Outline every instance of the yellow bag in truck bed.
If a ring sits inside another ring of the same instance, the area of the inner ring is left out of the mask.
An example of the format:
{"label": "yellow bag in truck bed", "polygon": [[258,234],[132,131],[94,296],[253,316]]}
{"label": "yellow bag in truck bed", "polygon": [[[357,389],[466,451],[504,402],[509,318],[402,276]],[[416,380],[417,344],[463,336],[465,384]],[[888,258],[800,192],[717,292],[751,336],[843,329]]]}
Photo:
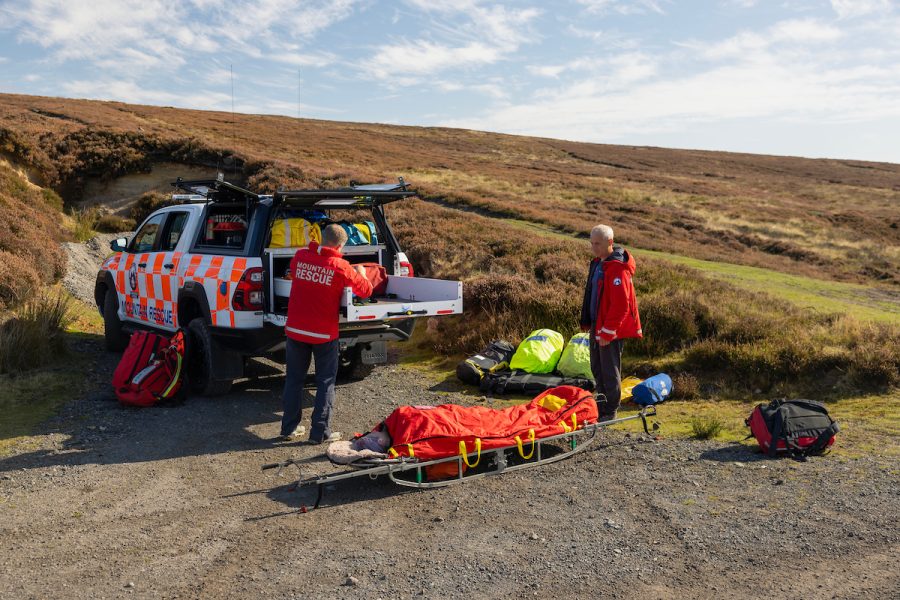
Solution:
{"label": "yellow bag in truck bed", "polygon": [[271,233],[271,240],[269,247],[274,248],[297,247],[306,247],[311,241],[321,242],[321,230],[319,225],[300,218],[291,218],[287,219],[278,219],[273,222]]}

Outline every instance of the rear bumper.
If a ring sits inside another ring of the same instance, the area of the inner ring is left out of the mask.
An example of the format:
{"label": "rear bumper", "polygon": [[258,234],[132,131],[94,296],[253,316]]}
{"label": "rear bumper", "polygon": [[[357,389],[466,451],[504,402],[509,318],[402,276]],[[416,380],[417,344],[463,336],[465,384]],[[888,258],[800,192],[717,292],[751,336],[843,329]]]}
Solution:
{"label": "rear bumper", "polygon": [[[222,347],[249,356],[265,355],[282,349],[285,341],[284,327],[265,322],[263,328],[245,329],[238,329],[215,327],[210,328],[211,335]],[[415,325],[415,319],[405,319],[376,323],[368,323],[364,325],[342,325],[339,334],[341,348],[351,347],[358,344],[379,341],[406,341],[411,336]]]}

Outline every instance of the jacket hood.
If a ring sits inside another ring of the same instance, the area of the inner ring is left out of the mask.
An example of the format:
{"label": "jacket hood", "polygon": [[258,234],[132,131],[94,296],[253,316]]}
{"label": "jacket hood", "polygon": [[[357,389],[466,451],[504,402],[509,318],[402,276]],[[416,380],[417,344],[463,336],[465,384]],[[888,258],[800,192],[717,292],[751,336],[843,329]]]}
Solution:
{"label": "jacket hood", "polygon": [[613,249],[613,253],[604,260],[604,270],[621,270],[629,273],[629,275],[633,275],[636,269],[636,264],[633,256],[622,246],[614,245]]}
{"label": "jacket hood", "polygon": [[313,241],[309,243],[308,248],[309,251],[323,256],[342,257],[343,255],[338,249],[326,246],[322,246],[319,242]]}

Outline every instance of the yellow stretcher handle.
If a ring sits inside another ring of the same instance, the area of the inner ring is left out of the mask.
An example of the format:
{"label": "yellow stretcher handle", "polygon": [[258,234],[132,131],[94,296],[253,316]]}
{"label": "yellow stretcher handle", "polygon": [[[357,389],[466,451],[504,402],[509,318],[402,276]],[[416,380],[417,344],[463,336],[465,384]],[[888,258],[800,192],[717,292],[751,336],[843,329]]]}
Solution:
{"label": "yellow stretcher handle", "polygon": [[468,454],[466,450],[466,446],[465,441],[461,440],[459,443],[459,451],[462,459],[468,467],[473,468],[477,466],[480,462],[481,448],[481,442],[480,438],[476,438],[474,444],[477,457],[474,463],[470,463],[468,458]]}
{"label": "yellow stretcher handle", "polygon": [[518,435],[515,437],[520,455],[523,459],[528,460],[533,456],[535,450],[536,442],[536,438],[534,429],[529,429],[529,436],[531,443],[531,450],[528,455],[524,455],[523,444],[521,439]]}
{"label": "yellow stretcher handle", "polygon": [[[408,458],[414,458],[414,450],[412,444],[406,444],[408,451]],[[392,447],[389,449],[389,453],[392,458],[399,458],[400,454]]]}
{"label": "yellow stretcher handle", "polygon": [[572,424],[571,428],[563,419],[560,424],[564,430],[564,432],[568,433],[574,431],[578,429],[577,413],[572,413]]}

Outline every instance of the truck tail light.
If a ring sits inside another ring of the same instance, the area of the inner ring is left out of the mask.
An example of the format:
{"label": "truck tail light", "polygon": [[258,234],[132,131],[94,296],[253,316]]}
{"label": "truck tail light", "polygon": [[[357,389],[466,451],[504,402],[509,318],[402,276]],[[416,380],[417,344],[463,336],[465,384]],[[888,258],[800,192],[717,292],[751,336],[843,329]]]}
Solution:
{"label": "truck tail light", "polygon": [[400,262],[399,276],[410,277],[414,277],[414,271],[411,263],[407,262]]}
{"label": "truck tail light", "polygon": [[259,267],[253,267],[245,271],[242,276],[233,295],[232,308],[239,311],[253,311],[262,309],[263,305],[263,270]]}

